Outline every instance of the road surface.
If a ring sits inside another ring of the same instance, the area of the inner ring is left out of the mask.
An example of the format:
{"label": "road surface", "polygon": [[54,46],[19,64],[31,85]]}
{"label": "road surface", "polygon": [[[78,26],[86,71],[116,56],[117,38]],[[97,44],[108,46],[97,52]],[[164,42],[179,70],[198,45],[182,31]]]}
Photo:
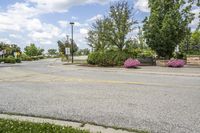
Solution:
{"label": "road surface", "polygon": [[142,67],[142,69],[107,68],[86,67],[71,65],[64,65],[57,59],[48,59],[34,62],[25,62],[21,64],[13,65],[0,64],[0,112],[18,113],[28,115],[45,116],[85,122],[90,122],[102,125],[112,126],[145,130],[152,132],[165,133],[200,133],[200,68],[182,68],[178,69],[157,67]]}

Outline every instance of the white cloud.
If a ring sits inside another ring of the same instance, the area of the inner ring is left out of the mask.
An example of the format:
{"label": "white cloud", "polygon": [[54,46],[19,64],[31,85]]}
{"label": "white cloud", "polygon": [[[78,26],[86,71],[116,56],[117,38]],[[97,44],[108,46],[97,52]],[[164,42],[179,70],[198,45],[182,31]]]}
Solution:
{"label": "white cloud", "polygon": [[34,7],[31,7],[29,3],[15,3],[14,5],[8,6],[8,9],[7,14],[11,14],[17,16],[22,16],[26,18],[30,18],[39,14],[40,12],[39,10]]}
{"label": "white cloud", "polygon": [[28,36],[34,40],[36,41],[40,40],[38,41],[51,40],[53,38],[54,38],[58,37],[61,33],[61,30],[53,25],[49,24],[45,24],[44,22],[42,29],[41,27],[40,31],[32,31]]}
{"label": "white cloud", "polygon": [[96,14],[98,15],[94,16],[86,21],[91,22],[98,20],[96,19],[102,19],[103,17],[104,16],[100,14]]}
{"label": "white cloud", "polygon": [[[6,10],[1,10],[0,13],[0,28],[1,34],[5,34],[4,33],[8,34],[7,38],[1,38],[1,41],[10,42],[12,42],[9,40],[13,40],[17,42],[25,43],[32,42],[38,44],[49,44],[55,45],[57,40],[65,34],[67,26],[70,26],[68,21],[62,21],[62,20],[58,22],[60,26],[61,27],[58,27],[52,24],[45,23],[43,22],[39,19],[41,15],[50,13],[59,12],[67,12],[68,9],[73,6],[77,5],[81,5],[93,3],[97,3],[102,4],[110,2],[107,0],[50,0],[25,0],[25,2],[18,2],[12,5],[8,6]],[[75,33],[78,41],[82,40],[81,44],[82,43],[87,33],[87,28],[89,27],[88,22],[85,23],[75,22]],[[71,19],[75,21],[75,20],[79,19],[76,17],[72,17]],[[96,17],[101,17],[101,15],[100,15]],[[19,44],[22,46],[25,44]],[[95,19],[94,17],[93,20]]]}
{"label": "white cloud", "polygon": [[104,4],[105,3],[109,1],[105,0],[50,0],[52,1],[48,0],[26,0],[32,3],[36,3],[37,4],[36,8],[41,10],[45,12],[67,12],[67,10],[71,7],[76,5],[80,5],[94,3]]}
{"label": "white cloud", "polygon": [[68,27],[66,26],[69,25],[69,21],[60,20],[59,22],[58,20],[58,25],[59,23],[60,27],[64,28]]}
{"label": "white cloud", "polygon": [[21,39],[23,37],[20,35],[14,34],[10,34],[9,37],[17,39]]}
{"label": "white cloud", "polygon": [[[70,27],[70,22],[68,21],[60,20],[59,22],[58,20],[58,25],[59,23],[60,27],[65,28]],[[82,23],[75,21],[74,23],[76,24],[73,26],[81,28],[82,27],[86,27],[89,25],[86,23]]]}
{"label": "white cloud", "polygon": [[78,20],[78,17],[72,16],[72,20]]}
{"label": "white cloud", "polygon": [[0,38],[0,42],[8,43],[12,43],[10,42],[12,41],[6,38]]}
{"label": "white cloud", "polygon": [[198,17],[200,12],[200,8],[196,7],[198,8],[195,8],[192,10],[193,11],[191,12],[195,14],[195,18],[190,25],[192,27],[192,31],[194,31],[197,27],[199,23],[199,18]]}
{"label": "white cloud", "polygon": [[137,0],[137,2],[136,2],[134,7],[136,8],[134,9],[137,9],[143,12],[149,12],[150,10],[148,7],[148,0]]}
{"label": "white cloud", "polygon": [[80,34],[84,34],[84,35],[88,33],[88,29],[82,28],[80,30]]}

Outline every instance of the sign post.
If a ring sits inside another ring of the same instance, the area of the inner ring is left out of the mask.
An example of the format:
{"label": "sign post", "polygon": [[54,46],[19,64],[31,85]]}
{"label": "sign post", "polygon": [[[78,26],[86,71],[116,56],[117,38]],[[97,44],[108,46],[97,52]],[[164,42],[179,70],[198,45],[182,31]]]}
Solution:
{"label": "sign post", "polygon": [[65,49],[65,53],[67,60],[69,60],[70,50],[70,48],[66,47]]}

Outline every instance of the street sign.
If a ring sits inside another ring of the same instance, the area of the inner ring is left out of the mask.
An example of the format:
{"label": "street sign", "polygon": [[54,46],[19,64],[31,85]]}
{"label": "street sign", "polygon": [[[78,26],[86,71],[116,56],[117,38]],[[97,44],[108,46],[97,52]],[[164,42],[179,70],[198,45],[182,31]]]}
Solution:
{"label": "street sign", "polygon": [[65,53],[66,55],[70,55],[70,48],[65,48]]}

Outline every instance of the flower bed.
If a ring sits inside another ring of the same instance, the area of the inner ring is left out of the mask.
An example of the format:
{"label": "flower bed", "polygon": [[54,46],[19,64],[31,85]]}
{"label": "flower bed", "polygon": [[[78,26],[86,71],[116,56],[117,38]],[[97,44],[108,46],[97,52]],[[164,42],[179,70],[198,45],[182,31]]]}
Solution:
{"label": "flower bed", "polygon": [[176,59],[174,60],[170,60],[167,64],[168,67],[184,67],[185,63],[185,61],[184,60]]}
{"label": "flower bed", "polygon": [[141,64],[138,60],[130,58],[128,59],[124,62],[124,67],[127,68],[136,68],[137,67]]}

